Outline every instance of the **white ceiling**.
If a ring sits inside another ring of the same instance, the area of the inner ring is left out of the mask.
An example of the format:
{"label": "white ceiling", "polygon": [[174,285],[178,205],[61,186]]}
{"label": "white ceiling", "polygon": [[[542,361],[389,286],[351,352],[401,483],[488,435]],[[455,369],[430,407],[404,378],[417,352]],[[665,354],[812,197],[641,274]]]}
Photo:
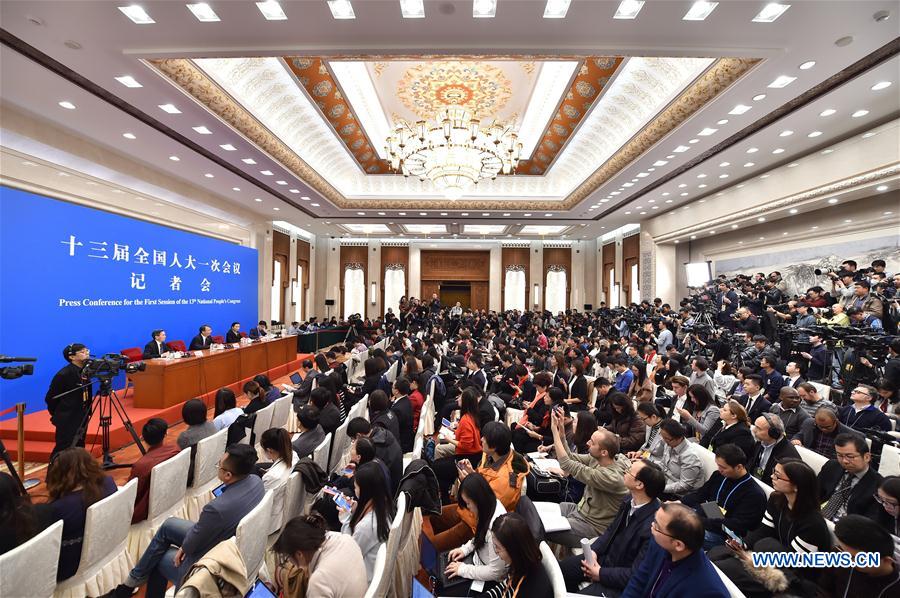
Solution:
{"label": "white ceiling", "polygon": [[[472,19],[470,1],[425,1],[426,19],[402,20],[398,0],[356,0],[354,20],[333,20],[324,0],[283,2],[287,21],[265,21],[252,1],[210,2],[222,22],[200,24],[179,1],[150,1],[140,3],[156,21],[154,25],[134,25],[119,12],[116,2],[94,1],[34,2],[6,0],[0,6],[4,30],[133,107],[134,115],[48,70],[5,45],[0,49],[2,102],[161,172],[225,199],[238,209],[268,219],[286,220],[318,232],[343,233],[335,224],[357,222],[445,224],[449,233],[463,217],[468,223],[505,225],[508,235],[532,219],[568,227],[579,223],[585,236],[597,236],[629,222],[638,222],[786,164],[895,117],[900,111],[900,61],[895,57],[797,109],[667,181],[671,173],[806,92],[897,38],[900,9],[896,1],[797,1],[773,24],[750,22],[765,2],[722,2],[705,22],[681,21],[691,1],[648,1],[636,20],[612,20],[618,1],[573,0],[566,19],[542,19],[544,3],[533,0],[499,0],[496,19]],[[419,54],[572,54],[709,57],[759,57],[764,61],[574,209],[549,215],[519,211],[466,213],[446,207],[425,213],[387,210],[363,212],[338,210],[252,145],[143,64],[146,58],[377,54]],[[11,137],[4,128],[3,145],[54,161],[67,159],[42,146]],[[142,113],[219,158],[213,159],[134,117]],[[782,89],[766,87],[781,74],[798,78]],[[128,89],[114,79],[132,74],[144,87]],[[726,114],[738,103],[752,106],[743,116]],[[159,104],[177,104],[182,114],[165,114]],[[876,23],[872,15],[885,9],[892,13],[888,20]],[[871,86],[882,80],[894,85],[874,92]],[[818,116],[826,107],[837,111],[831,118]],[[70,100],[77,109],[65,110],[57,103]],[[853,36],[850,45],[835,45],[837,39]],[[713,135],[697,136],[706,127],[718,129]],[[197,126],[208,126],[210,136],[195,132]],[[850,118],[851,112],[868,109],[866,116]],[[806,71],[798,67],[807,60],[817,63]],[[257,161],[251,168],[240,161],[243,157]],[[671,153],[678,145],[690,148],[683,153]],[[238,151],[223,151],[222,144],[232,144]],[[783,130],[794,130],[793,136],[778,137]],[[259,176],[260,170],[272,170],[273,176]]]}

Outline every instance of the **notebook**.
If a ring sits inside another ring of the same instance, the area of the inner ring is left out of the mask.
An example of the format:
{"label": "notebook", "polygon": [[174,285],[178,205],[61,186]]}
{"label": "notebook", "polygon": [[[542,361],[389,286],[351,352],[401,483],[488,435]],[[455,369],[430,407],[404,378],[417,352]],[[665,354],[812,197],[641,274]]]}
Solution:
{"label": "notebook", "polygon": [[533,504],[542,522],[546,532],[567,531],[571,529],[571,525],[565,517],[561,515],[560,505],[557,503],[538,501]]}

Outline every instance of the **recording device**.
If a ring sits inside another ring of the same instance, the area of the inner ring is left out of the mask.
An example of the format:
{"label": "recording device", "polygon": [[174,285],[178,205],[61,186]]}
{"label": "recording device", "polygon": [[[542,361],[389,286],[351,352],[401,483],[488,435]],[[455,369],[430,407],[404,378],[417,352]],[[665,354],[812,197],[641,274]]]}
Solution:
{"label": "recording device", "polygon": [[276,595],[266,586],[262,580],[257,580],[255,583],[245,595],[245,598],[276,598]]}
{"label": "recording device", "polygon": [[23,362],[24,365],[8,366],[0,368],[0,378],[5,379],[16,379],[25,375],[33,375],[34,371],[34,366],[29,363],[24,362],[35,362],[38,358],[26,357],[13,357],[0,355],[0,363],[6,363]]}
{"label": "recording device", "polygon": [[128,363],[126,356],[120,354],[108,353],[99,358],[93,357],[86,362],[82,370],[82,378],[87,379],[92,378],[96,378],[101,381],[110,380],[118,375],[122,369],[128,374],[146,370],[146,365],[143,361],[139,362]]}

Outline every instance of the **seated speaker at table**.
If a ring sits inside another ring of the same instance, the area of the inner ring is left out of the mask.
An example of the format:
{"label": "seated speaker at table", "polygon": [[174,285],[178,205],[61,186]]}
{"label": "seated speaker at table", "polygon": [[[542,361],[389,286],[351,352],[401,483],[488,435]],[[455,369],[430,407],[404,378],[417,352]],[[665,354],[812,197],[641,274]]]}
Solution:
{"label": "seated speaker at table", "polygon": [[170,348],[165,342],[166,338],[166,330],[158,329],[152,332],[152,340],[145,345],[143,352],[143,359],[151,359],[163,357],[172,350]]}
{"label": "seated speaker at table", "polygon": [[240,322],[233,322],[230,328],[226,334],[226,343],[230,344],[235,343],[239,343],[241,338],[240,331]]}
{"label": "seated speaker at table", "polygon": [[189,348],[190,351],[205,350],[210,348],[212,344],[212,336],[211,338],[212,328],[208,325],[202,325],[199,329],[199,334],[192,339]]}

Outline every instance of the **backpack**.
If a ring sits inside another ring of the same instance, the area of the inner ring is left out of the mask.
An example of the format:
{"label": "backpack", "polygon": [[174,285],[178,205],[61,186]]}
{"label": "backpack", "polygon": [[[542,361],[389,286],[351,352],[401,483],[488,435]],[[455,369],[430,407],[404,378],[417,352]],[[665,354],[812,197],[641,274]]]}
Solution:
{"label": "backpack", "polygon": [[434,403],[437,405],[442,405],[446,395],[446,386],[441,376],[434,374],[428,381],[426,385],[426,392],[428,389],[428,385],[433,381],[435,385],[434,398]]}

